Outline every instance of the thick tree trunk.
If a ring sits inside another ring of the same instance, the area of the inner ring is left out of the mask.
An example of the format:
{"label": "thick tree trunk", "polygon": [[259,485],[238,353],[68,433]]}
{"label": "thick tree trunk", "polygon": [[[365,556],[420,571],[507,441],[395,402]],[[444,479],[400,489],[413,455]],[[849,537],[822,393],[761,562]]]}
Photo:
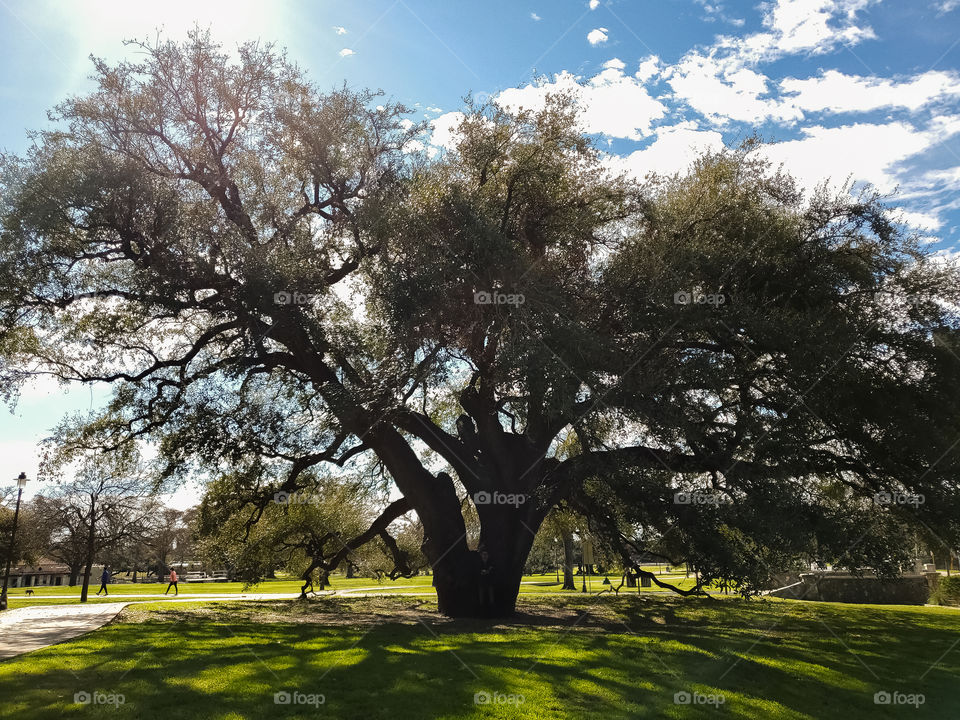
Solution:
{"label": "thick tree trunk", "polygon": [[576,590],[574,578],[575,548],[572,530],[562,530],[562,537],[564,556],[563,590]]}
{"label": "thick tree trunk", "polygon": [[[381,425],[368,430],[369,424],[357,428],[359,435],[366,431],[365,442],[374,450],[390,472],[400,491],[407,499],[420,518],[425,533],[421,548],[430,563],[440,612],[451,617],[508,617],[514,612],[524,565],[536,533],[547,511],[538,509],[532,500],[518,504],[476,503],[481,525],[481,543],[488,550],[491,572],[481,581],[481,562],[479,552],[469,550],[466,540],[467,532],[458,495],[452,478],[444,472],[434,475],[425,469],[405,438],[394,429]],[[506,477],[529,477],[524,484],[531,488],[537,483],[530,471],[532,463],[518,456],[512,466],[501,473]],[[522,493],[524,489],[509,489],[512,483],[496,483],[505,493]]]}
{"label": "thick tree trunk", "polygon": [[[478,512],[481,522],[480,546],[474,551],[459,545],[438,563],[434,563],[434,584],[437,590],[439,610],[450,617],[510,617],[515,611],[524,567],[538,529],[545,515],[532,507],[501,505],[478,505]],[[486,551],[488,575],[484,576],[480,572],[484,566],[480,551]]]}

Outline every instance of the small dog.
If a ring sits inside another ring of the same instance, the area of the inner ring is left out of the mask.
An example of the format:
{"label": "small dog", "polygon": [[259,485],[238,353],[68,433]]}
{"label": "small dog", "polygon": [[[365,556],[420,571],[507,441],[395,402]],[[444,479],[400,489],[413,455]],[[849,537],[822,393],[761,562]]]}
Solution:
{"label": "small dog", "polygon": [[33,596],[34,594],[34,590],[32,589],[28,589],[25,591],[25,595],[28,596]]}

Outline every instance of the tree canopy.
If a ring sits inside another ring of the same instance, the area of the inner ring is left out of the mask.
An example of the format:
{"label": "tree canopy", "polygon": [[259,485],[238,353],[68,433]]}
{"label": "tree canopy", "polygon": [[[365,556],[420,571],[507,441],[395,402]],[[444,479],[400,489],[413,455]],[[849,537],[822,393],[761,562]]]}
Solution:
{"label": "tree canopy", "polygon": [[[166,480],[204,472],[235,479],[231,488],[261,514],[279,493],[315,484],[317,467],[335,470],[373,461],[391,493],[363,537],[381,537],[396,519],[415,510],[443,612],[453,615],[512,612],[526,555],[546,514],[560,503],[576,508],[629,565],[643,549],[693,558],[706,579],[717,576],[755,585],[783,558],[802,551],[892,571],[902,556],[895,538],[918,526],[957,546],[960,370],[956,269],[933,258],[877,194],[800,190],[787,174],[765,164],[754,143],[699,158],[686,174],[638,181],[611,171],[607,157],[579,130],[575,100],[559,95],[533,111],[470,104],[451,147],[434,154],[404,107],[369,91],[319,90],[273,47],[247,43],[232,58],[205,33],[195,32],[187,43],[142,44],[141,62],[96,63],[97,91],[64,101],[25,157],[4,158],[0,240],[0,346],[6,390],[31,373],[117,386],[112,402],[97,420],[64,429],[68,444],[118,448],[138,438],[158,443]],[[468,545],[463,506],[468,494],[480,521],[480,542],[493,559],[494,607],[484,607],[476,554]]]}

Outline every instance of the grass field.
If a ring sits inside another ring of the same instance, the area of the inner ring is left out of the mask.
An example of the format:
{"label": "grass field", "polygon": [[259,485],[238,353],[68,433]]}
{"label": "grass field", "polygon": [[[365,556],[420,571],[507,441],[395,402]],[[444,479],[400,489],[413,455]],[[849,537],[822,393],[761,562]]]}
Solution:
{"label": "grass field", "polygon": [[[546,596],[521,600],[519,616],[508,623],[444,620],[431,599],[326,597],[308,601],[153,604],[133,606],[112,624],[78,639],[0,663],[0,718],[108,717],[113,718],[446,718],[658,718],[662,717],[829,718],[960,717],[960,610],[898,606],[886,607],[776,601],[706,600],[631,596]],[[874,704],[876,692],[902,693],[893,697],[922,706]],[[89,693],[102,704],[75,704],[75,693]],[[291,704],[275,704],[276,693],[290,694]]]}
{"label": "grass field", "polygon": [[[359,592],[366,594],[434,594],[431,576],[422,576],[379,581],[369,578],[346,578],[335,575],[328,590]],[[298,580],[272,580],[248,587],[241,583],[179,583],[180,596],[202,594],[284,593],[299,593],[302,583]],[[80,587],[59,586],[33,587],[35,594],[27,597],[25,588],[9,589],[9,608],[37,605],[63,604],[79,601]],[[563,591],[554,574],[525,576],[520,590],[522,594],[541,594],[548,593],[575,594],[581,592],[583,578],[576,576],[577,591]],[[157,583],[124,584],[109,584],[109,591],[113,596],[162,594],[168,585]],[[588,579],[588,591],[595,594],[609,587],[617,587],[620,582],[620,575],[592,576]],[[683,573],[660,575],[664,580],[684,589],[694,586],[694,579],[685,577]],[[113,601],[110,596],[96,597],[95,592],[100,586],[91,584],[88,602]],[[655,587],[643,588],[644,592],[670,592]],[[624,594],[637,592],[624,587],[619,591]],[[603,586],[604,577],[610,580],[611,586]]]}

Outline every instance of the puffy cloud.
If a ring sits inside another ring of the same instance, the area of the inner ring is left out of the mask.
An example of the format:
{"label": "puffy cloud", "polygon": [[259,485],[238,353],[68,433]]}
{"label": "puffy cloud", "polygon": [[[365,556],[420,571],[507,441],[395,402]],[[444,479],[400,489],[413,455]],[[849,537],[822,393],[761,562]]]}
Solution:
{"label": "puffy cloud", "polygon": [[579,99],[582,109],[581,121],[585,132],[619,138],[639,139],[651,133],[651,123],[665,116],[666,108],[662,103],[651,96],[638,79],[626,76],[621,69],[611,65],[584,83],[567,71],[555,76],[551,82],[543,82],[503,91],[496,98],[501,105],[510,108],[523,107],[534,110],[544,107],[547,95],[561,91],[570,92]]}
{"label": "puffy cloud", "polygon": [[587,36],[588,42],[592,45],[598,45],[607,42],[608,38],[608,28],[597,28],[590,31]]}
{"label": "puffy cloud", "polygon": [[755,68],[758,63],[769,62],[790,54],[828,52],[842,43],[850,45],[874,36],[871,28],[857,24],[858,13],[874,0],[778,0],[766,6],[763,20],[765,30],[740,37],[720,36],[713,46],[690,51],[665,74],[676,97],[716,123],[722,124],[730,120],[757,123],[771,120],[788,122],[802,118],[802,110],[796,104],[769,96],[769,79]]}
{"label": "puffy cloud", "polygon": [[686,122],[675,126],[658,128],[656,139],[647,147],[633,152],[625,157],[612,156],[607,159],[608,166],[615,171],[624,171],[637,178],[641,179],[649,173],[670,174],[686,170],[696,157],[704,151],[721,149],[724,145],[722,135],[715,131],[702,131],[695,129],[692,123]]}
{"label": "puffy cloud", "polygon": [[334,26],[334,30],[337,35],[343,35],[348,33],[346,32],[348,32],[346,28],[342,26]]}
{"label": "puffy cloud", "polygon": [[533,12],[530,13],[530,18],[534,21],[536,22],[541,20],[542,18],[537,13]]}
{"label": "puffy cloud", "polygon": [[882,191],[892,191],[897,184],[897,166],[907,159],[929,148],[936,140],[935,133],[917,129],[901,121],[882,124],[860,123],[831,128],[820,126],[804,128],[802,138],[768,145],[763,148],[764,153],[774,164],[781,164],[807,188],[812,188],[828,177],[833,185],[842,184],[849,176],[855,182],[869,182]]}
{"label": "puffy cloud", "polygon": [[447,149],[454,147],[456,142],[456,132],[458,127],[465,117],[463,112],[448,112],[432,120],[430,123],[432,130],[430,142],[434,146]]}
{"label": "puffy cloud", "polygon": [[641,82],[645,82],[660,74],[661,70],[659,57],[655,55],[651,55],[640,62],[638,69],[634,76]]}
{"label": "puffy cloud", "polygon": [[710,55],[692,53],[687,55],[675,66],[669,69],[665,75],[677,99],[684,101],[699,113],[718,124],[723,124],[731,120],[752,123],[758,123],[769,119],[782,120],[792,120],[802,116],[799,111],[774,98],[761,97],[768,94],[768,77],[754,70]]}
{"label": "puffy cloud", "polygon": [[599,6],[600,2],[600,0],[589,0],[589,8],[590,10],[594,10]]}
{"label": "puffy cloud", "polygon": [[842,45],[853,45],[875,36],[871,27],[857,25],[858,13],[870,4],[880,0],[777,0],[766,5],[762,22],[766,30],[743,36],[719,36],[713,46],[705,50],[693,50],[685,57],[698,57],[733,66],[747,66],[766,61],[772,61],[789,54],[822,54],[833,50]]}
{"label": "puffy cloud", "polygon": [[818,77],[803,79],[787,78],[780,83],[781,90],[792,95],[788,102],[805,111],[848,112],[865,112],[887,107],[899,107],[913,111],[936,100],[950,96],[960,96],[960,78],[954,73],[930,71],[903,81],[883,78],[847,75],[830,69]]}
{"label": "puffy cloud", "polygon": [[839,44],[856,44],[863,40],[876,37],[870,27],[858,27],[855,21],[857,12],[867,6],[871,0],[778,0],[764,19],[764,25],[770,29],[770,52],[790,54],[807,51],[814,53],[827,52]]}
{"label": "puffy cloud", "polygon": [[339,53],[340,57],[345,57],[350,56],[355,54],[355,53],[352,49],[348,48],[343,48]]}
{"label": "puffy cloud", "polygon": [[606,69],[612,69],[621,71],[625,69],[626,65],[623,61],[618,58],[612,58],[604,63],[603,67]]}
{"label": "puffy cloud", "polygon": [[899,213],[904,223],[918,229],[922,229],[931,231],[935,231],[943,226],[943,221],[938,215],[929,212],[913,211],[901,211]]}

